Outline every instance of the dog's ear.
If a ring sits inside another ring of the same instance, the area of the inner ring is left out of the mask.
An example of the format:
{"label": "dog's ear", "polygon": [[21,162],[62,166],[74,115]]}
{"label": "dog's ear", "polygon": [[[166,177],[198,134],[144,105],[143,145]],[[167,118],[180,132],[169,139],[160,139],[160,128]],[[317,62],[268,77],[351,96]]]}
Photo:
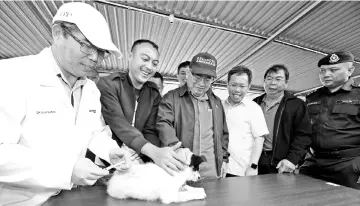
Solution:
{"label": "dog's ear", "polygon": [[198,167],[202,162],[206,162],[206,160],[205,156],[201,155],[203,156],[194,155],[194,153],[191,157],[190,166]]}
{"label": "dog's ear", "polygon": [[205,156],[203,155],[199,156],[201,157],[202,162],[207,162],[207,160]]}

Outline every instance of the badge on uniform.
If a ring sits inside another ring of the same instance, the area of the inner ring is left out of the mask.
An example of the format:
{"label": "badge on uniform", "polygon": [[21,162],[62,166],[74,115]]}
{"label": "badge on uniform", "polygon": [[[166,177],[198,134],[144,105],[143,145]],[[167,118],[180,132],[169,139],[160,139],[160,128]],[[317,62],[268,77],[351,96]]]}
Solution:
{"label": "badge on uniform", "polygon": [[89,112],[96,113],[96,110],[89,110]]}
{"label": "badge on uniform", "polygon": [[329,62],[331,63],[335,63],[339,61],[339,57],[335,54],[332,54],[330,57]]}

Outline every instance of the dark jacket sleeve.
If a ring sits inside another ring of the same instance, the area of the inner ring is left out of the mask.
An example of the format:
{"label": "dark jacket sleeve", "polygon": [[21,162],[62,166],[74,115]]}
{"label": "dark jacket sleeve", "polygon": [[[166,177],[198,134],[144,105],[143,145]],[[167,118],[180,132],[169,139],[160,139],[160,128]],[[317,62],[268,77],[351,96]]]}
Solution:
{"label": "dark jacket sleeve", "polygon": [[157,119],[156,128],[159,134],[159,138],[163,146],[169,146],[174,144],[175,143],[179,142],[179,140],[176,136],[176,132],[174,126],[175,115],[173,110],[174,104],[174,96],[172,92],[168,92],[161,100],[159,106]]}
{"label": "dark jacket sleeve", "polygon": [[150,115],[147,120],[143,130],[142,133],[144,136],[146,140],[147,140],[154,145],[160,147],[160,142],[156,128],[156,122],[159,104],[161,99],[160,93],[157,92],[152,106]]}
{"label": "dark jacket sleeve", "polygon": [[298,99],[299,103],[297,108],[293,108],[296,112],[293,120],[294,134],[293,140],[290,147],[288,154],[287,159],[295,165],[297,165],[299,162],[305,155],[311,143],[311,132],[312,128],[306,105],[305,104],[302,100]]}
{"label": "dark jacket sleeve", "polygon": [[115,136],[132,149],[139,153],[140,153],[143,146],[148,142],[143,136],[141,132],[130,124],[124,116],[122,106],[119,101],[114,83],[109,80],[101,77],[97,85],[101,93],[100,99],[102,104],[102,113],[106,124],[108,124]]}
{"label": "dark jacket sleeve", "polygon": [[[223,106],[222,107],[223,123],[223,136],[222,141],[223,157],[223,162],[224,162],[228,163],[230,154],[228,151],[229,135],[228,129],[227,125],[225,112]],[[221,106],[221,103],[220,104]]]}

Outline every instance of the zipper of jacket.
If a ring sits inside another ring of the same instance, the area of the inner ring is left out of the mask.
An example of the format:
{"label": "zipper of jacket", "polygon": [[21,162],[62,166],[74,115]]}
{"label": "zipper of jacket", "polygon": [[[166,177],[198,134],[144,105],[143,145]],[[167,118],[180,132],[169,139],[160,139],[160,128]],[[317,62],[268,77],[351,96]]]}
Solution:
{"label": "zipper of jacket", "polygon": [[284,101],[284,106],[281,110],[280,117],[279,115],[279,120],[277,126],[275,138],[275,142],[272,156],[271,161],[271,165],[273,165],[274,154],[275,154],[277,144],[277,140],[280,123],[280,120],[282,116],[283,112],[285,108],[285,105],[287,100]]}
{"label": "zipper of jacket", "polygon": [[[218,174],[219,163],[218,159],[220,157],[216,154],[219,154],[218,140],[218,136],[216,132],[217,132],[216,125],[215,123],[217,122],[217,118],[215,112],[216,114],[216,109],[214,108],[210,108],[212,109],[213,123],[213,128],[214,144],[214,148],[215,146],[214,150],[215,152],[216,166],[217,176]],[[215,107],[218,108],[216,104],[215,99],[213,102]],[[221,176],[221,172],[220,170],[220,174]]]}

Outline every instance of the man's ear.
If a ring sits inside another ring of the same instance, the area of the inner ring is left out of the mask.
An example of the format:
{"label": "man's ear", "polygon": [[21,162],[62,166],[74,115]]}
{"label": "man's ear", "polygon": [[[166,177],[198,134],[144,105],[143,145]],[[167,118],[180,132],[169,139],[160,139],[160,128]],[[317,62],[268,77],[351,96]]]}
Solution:
{"label": "man's ear", "polygon": [[133,53],[131,52],[129,52],[128,57],[129,64],[131,62],[133,57]]}
{"label": "man's ear", "polygon": [[60,25],[56,24],[54,24],[54,26],[53,24],[51,28],[52,32],[52,36],[54,40],[55,41],[59,39],[64,36],[64,32]]}
{"label": "man's ear", "polygon": [[349,76],[351,76],[355,70],[355,67],[353,66],[352,65],[349,69]]}

